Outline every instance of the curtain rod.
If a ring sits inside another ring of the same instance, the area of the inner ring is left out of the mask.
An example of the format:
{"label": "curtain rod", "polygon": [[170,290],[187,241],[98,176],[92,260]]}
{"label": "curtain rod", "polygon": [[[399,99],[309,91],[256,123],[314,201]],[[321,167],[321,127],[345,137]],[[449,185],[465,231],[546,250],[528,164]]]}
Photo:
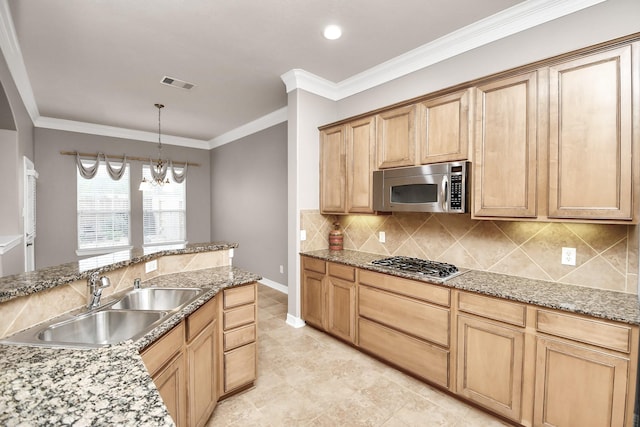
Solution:
{"label": "curtain rod", "polygon": [[[74,156],[78,155],[81,157],[96,157],[98,153],[85,153],[73,151],[60,151],[60,155],[70,155]],[[127,156],[127,160],[139,161],[143,162],[147,162],[151,159],[141,157],[131,156]],[[178,167],[186,163],[190,166],[198,167],[201,165],[198,163],[178,161],[174,161]],[[113,160],[124,157],[120,155],[118,156],[114,155],[101,153]]]}

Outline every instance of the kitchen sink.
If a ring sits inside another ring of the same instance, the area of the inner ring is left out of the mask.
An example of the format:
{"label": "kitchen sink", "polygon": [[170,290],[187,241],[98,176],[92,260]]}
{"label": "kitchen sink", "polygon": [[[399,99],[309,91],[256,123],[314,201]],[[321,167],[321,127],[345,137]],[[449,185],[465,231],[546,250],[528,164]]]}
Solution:
{"label": "kitchen sink", "polygon": [[107,303],[100,308],[75,314],[67,314],[18,333],[10,337],[0,340],[0,344],[26,345],[50,347],[95,348],[130,340],[137,340],[158,326],[166,319],[181,308],[194,301],[200,296],[203,290],[199,288],[152,288],[132,289],[119,297],[115,296],[115,302]]}
{"label": "kitchen sink", "polygon": [[104,310],[80,315],[64,321],[50,325],[37,334],[37,340],[47,343],[63,343],[97,345],[115,344],[127,340],[141,337],[149,331],[165,317],[166,313],[161,311]]}
{"label": "kitchen sink", "polygon": [[181,307],[194,300],[202,291],[202,289],[196,288],[143,288],[130,291],[126,294],[114,304],[108,307],[112,310],[146,310],[167,311],[174,310]]}

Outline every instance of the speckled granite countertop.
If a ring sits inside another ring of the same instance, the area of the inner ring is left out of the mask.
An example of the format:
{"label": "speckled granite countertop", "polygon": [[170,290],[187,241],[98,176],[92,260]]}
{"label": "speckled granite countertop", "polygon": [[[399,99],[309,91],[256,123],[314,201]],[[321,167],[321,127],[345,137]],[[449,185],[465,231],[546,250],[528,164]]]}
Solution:
{"label": "speckled granite countertop", "polygon": [[28,295],[78,280],[88,278],[92,272],[103,273],[131,265],[142,263],[167,255],[188,254],[238,248],[238,243],[220,242],[210,242],[189,244],[179,249],[160,250],[153,252],[147,252],[143,249],[135,249],[128,251],[123,251],[101,256],[93,257],[88,259],[40,269],[36,271],[8,276],[0,278],[0,303],[21,296]]}
{"label": "speckled granite countertop", "polygon": [[99,425],[154,426],[170,426],[174,424],[138,353],[172,328],[223,289],[250,283],[260,279],[259,275],[229,266],[163,275],[143,282],[142,287],[200,287],[206,289],[197,300],[170,316],[159,326],[137,341],[128,341],[117,345],[91,350],[55,349],[14,345],[0,345],[0,426],[58,425],[88,426]]}
{"label": "speckled granite countertop", "polygon": [[[640,325],[640,308],[637,295],[519,277],[473,270],[469,270],[462,274],[447,280],[440,285],[449,287],[531,304],[576,313],[584,314],[605,319]],[[387,257],[383,255],[347,250],[339,251],[320,250],[301,253],[303,255],[406,278],[436,283],[418,274],[399,271],[371,264],[371,261]]]}

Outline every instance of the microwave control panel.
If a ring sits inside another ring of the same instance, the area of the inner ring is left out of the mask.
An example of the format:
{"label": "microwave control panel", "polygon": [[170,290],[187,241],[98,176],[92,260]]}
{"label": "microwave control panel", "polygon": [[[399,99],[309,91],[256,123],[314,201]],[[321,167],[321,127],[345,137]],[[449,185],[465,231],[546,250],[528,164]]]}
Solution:
{"label": "microwave control panel", "polygon": [[460,175],[452,175],[451,178],[450,211],[462,211],[464,207],[463,204],[464,197],[463,184],[463,177],[460,173]]}

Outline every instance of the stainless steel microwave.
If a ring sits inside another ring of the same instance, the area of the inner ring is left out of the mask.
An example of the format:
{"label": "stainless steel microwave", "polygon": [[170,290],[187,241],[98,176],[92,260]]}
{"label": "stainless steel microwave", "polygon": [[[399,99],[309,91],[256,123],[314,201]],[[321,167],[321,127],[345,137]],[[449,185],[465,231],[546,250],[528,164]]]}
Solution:
{"label": "stainless steel microwave", "polygon": [[388,169],[373,172],[373,204],[376,211],[434,212],[449,213],[463,213],[467,212],[468,199],[467,178],[470,168],[470,162],[448,162],[406,168]]}

